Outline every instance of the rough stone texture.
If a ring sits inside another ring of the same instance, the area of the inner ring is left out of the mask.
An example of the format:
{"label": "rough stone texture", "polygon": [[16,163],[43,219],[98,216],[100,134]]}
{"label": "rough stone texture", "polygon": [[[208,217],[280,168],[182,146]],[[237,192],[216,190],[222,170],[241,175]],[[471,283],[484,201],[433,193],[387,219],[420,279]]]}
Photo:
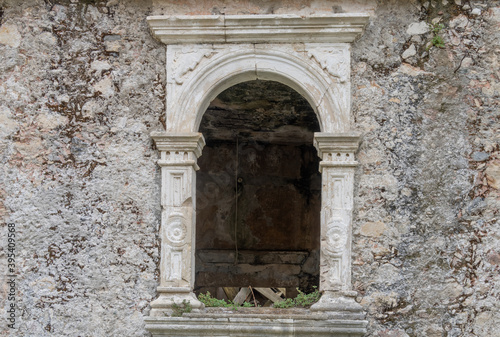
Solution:
{"label": "rough stone texture", "polygon": [[[9,332],[13,336],[103,336],[107,335],[146,336],[143,319],[156,292],[159,243],[157,237],[160,213],[158,168],[155,163],[156,155],[148,131],[153,128],[162,128],[163,110],[164,49],[150,36],[145,19],[151,9],[149,2],[131,1],[107,8],[105,1],[76,2],[72,1],[1,1],[0,6],[0,113],[2,141],[0,147],[0,211],[3,221],[16,224],[17,238],[16,252],[17,280],[17,329]],[[6,248],[6,227],[2,226],[2,249]],[[2,276],[7,272],[2,250]],[[2,317],[4,317],[6,301],[2,300]],[[9,333],[3,321],[3,335]],[[112,50],[107,42],[115,43]]]}
{"label": "rough stone texture", "polygon": [[[365,135],[358,156],[361,166],[358,171],[354,221],[353,280],[355,289],[360,292],[359,299],[370,316],[369,336],[499,336],[500,309],[498,300],[499,284],[498,262],[499,238],[498,213],[500,202],[497,182],[499,149],[499,74],[498,70],[499,42],[499,10],[497,1],[471,2],[469,6],[481,8],[481,16],[472,16],[470,10],[451,2],[432,1],[427,3],[390,1],[378,7],[365,34],[353,47],[352,77],[354,124]],[[445,27],[439,32],[445,43],[445,48],[430,46],[432,32],[413,37],[410,28],[421,22],[437,22],[436,17]],[[402,61],[403,52],[415,44],[417,54]]]}
{"label": "rough stone texture", "polygon": [[166,0],[153,0],[154,15],[180,14],[183,15],[213,15],[226,14],[228,15],[239,14],[243,15],[248,14],[296,14],[307,15],[329,13],[348,13],[357,12],[372,13],[376,2],[372,0],[360,0],[352,1],[332,0],[328,1],[322,0],[304,0],[300,1],[294,0],[201,0],[188,0],[184,1]]}
{"label": "rough stone texture", "polygon": [[[353,284],[368,315],[370,336],[498,336],[500,316],[499,303],[500,234],[497,214],[500,208],[499,87],[500,4],[496,1],[435,1],[333,2],[251,1],[234,2],[188,1],[153,7],[148,1],[24,1],[4,0],[0,2],[0,133],[1,137],[0,214],[5,222],[17,223],[17,281],[18,330],[3,333],[11,336],[86,335],[146,336],[143,319],[155,294],[159,243],[157,237],[160,216],[159,177],[149,131],[162,129],[164,117],[164,47],[152,39],[144,19],[149,13],[211,14],[224,11],[237,13],[310,13],[355,11],[354,3],[374,15],[364,35],[352,48],[352,101],[353,127],[363,133],[356,178],[353,255]],[[443,23],[444,49],[430,45],[434,32],[411,35],[406,31],[414,23],[439,21]],[[414,44],[417,53],[403,60],[402,53]],[[488,153],[488,158],[478,162],[475,152]],[[5,254],[3,250],[1,269],[6,270]],[[5,239],[7,227],[3,226],[0,233]]]}
{"label": "rough stone texture", "polygon": [[317,116],[307,101],[294,90],[278,82],[257,80],[238,84],[226,90],[217,96],[211,103],[203,117],[199,131],[203,133],[207,143],[218,141],[235,141],[235,135],[238,134],[238,139],[245,142],[252,141],[283,144],[295,144],[299,145],[305,143],[312,145],[314,132],[320,132]]}

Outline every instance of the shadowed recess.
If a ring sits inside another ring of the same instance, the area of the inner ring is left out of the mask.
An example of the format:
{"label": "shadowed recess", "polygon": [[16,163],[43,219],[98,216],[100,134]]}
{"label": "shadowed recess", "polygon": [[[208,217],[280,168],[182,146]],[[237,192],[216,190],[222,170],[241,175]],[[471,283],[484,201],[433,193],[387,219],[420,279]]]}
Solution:
{"label": "shadowed recess", "polygon": [[319,131],[319,124],[313,109],[303,97],[292,89],[278,82],[266,81],[251,81],[236,85],[224,91],[211,103],[202,120],[199,131],[204,134],[207,144],[199,161],[200,169],[197,174],[197,192],[196,285],[199,290],[210,290],[213,294],[217,287],[228,286],[243,287],[248,285],[266,287],[285,287],[293,291],[298,287],[310,289],[317,284],[318,274],[321,180],[318,169],[319,159],[312,144],[314,132]]}

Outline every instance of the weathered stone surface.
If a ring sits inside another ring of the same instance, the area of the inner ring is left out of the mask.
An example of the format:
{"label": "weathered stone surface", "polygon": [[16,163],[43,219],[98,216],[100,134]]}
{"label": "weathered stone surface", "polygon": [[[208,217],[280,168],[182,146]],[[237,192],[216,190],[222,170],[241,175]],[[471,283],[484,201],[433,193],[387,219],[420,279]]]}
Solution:
{"label": "weathered stone surface", "polygon": [[403,59],[407,59],[408,58],[416,55],[416,49],[414,44],[413,43],[410,47],[403,52],[402,57]]}
{"label": "weathered stone surface", "polygon": [[6,45],[15,48],[19,47],[19,46],[21,42],[21,36],[16,25],[10,24],[5,24],[1,26],[0,27],[0,44]]}
{"label": "weathered stone surface", "polygon": [[419,22],[411,23],[408,27],[406,31],[407,34],[412,35],[419,35],[427,33],[429,30],[429,26],[427,22],[423,21]]}
{"label": "weathered stone surface", "polygon": [[409,335],[402,330],[400,329],[395,329],[393,330],[388,329],[380,331],[374,336],[381,337],[408,337]]}
{"label": "weathered stone surface", "polygon": [[472,158],[474,161],[478,161],[480,162],[488,160],[490,156],[488,153],[482,152],[476,152],[472,153]]}
{"label": "weathered stone surface", "polygon": [[500,160],[496,160],[489,163],[488,163],[487,167],[485,171],[487,181],[488,181],[489,185],[496,189],[500,189]]}
{"label": "weathered stone surface", "polygon": [[[400,3],[378,7],[372,27],[353,48],[353,82],[355,86],[353,101],[356,121],[365,131],[358,158],[361,163],[359,191],[355,200],[354,249],[354,282],[363,293],[362,304],[366,303],[374,323],[371,329],[373,335],[400,334],[411,336],[460,336],[478,332],[473,323],[491,306],[477,294],[480,288],[483,296],[492,297],[499,280],[494,271],[496,237],[498,193],[492,185],[498,151],[498,138],[495,133],[498,128],[498,102],[489,99],[496,77],[487,63],[496,64],[493,44],[498,44],[499,36],[494,19],[470,18],[467,11],[450,2],[446,5],[430,6],[424,14],[425,20],[416,12]],[[420,20],[421,26],[439,17],[447,29],[441,31],[448,53],[432,46],[426,54],[426,44],[432,36],[423,29],[421,44],[397,33],[401,27]],[[387,188],[368,177],[380,177],[388,174],[394,176],[395,198],[386,198]],[[364,236],[362,231],[366,223],[382,222],[388,227],[382,236]],[[403,53],[413,43],[418,53],[403,63],[394,60],[394,52]],[[388,263],[396,268],[385,274],[387,279],[372,279],[378,270]],[[391,295],[394,301],[377,301],[382,294]],[[482,322],[486,328],[482,334],[487,335],[494,324]],[[487,5],[482,12],[493,13],[496,7]],[[484,48],[481,53],[469,53],[475,46]],[[482,37],[473,43],[473,35]],[[396,9],[398,16],[391,15]]]}
{"label": "weathered stone surface", "polygon": [[[149,33],[145,17],[152,14],[233,14],[367,12],[373,14],[365,33],[352,47],[351,74],[352,106],[352,127],[363,134],[355,177],[353,225],[353,285],[368,315],[368,336],[494,336],[498,331],[498,290],[500,279],[498,272],[499,144],[498,56],[500,11],[497,2],[433,1],[337,2],[315,1],[254,2],[180,1],[35,1],[1,0],[0,5],[1,29],[15,26],[18,34],[8,35],[10,44],[0,43],[0,159],[0,212],[3,222],[16,223],[19,234],[17,244],[19,325],[11,336],[80,335],[148,336],[144,321],[159,280],[160,175],[149,131],[165,128],[165,50]],[[440,16],[445,48],[429,47],[432,32],[410,36],[406,30],[412,23],[431,23]],[[362,236],[361,229],[364,224],[382,222],[387,227],[381,236]],[[93,86],[106,78],[111,78],[115,90],[105,96]],[[417,53],[402,63],[402,53],[413,43]],[[475,152],[486,152],[490,158],[477,163],[470,155]],[[481,15],[470,15],[474,7],[481,9]],[[6,238],[6,226],[1,226],[0,234]],[[381,266],[389,273],[385,276],[378,271]],[[107,35],[122,37],[111,42]],[[0,309],[5,313],[5,300]]]}
{"label": "weathered stone surface", "polygon": [[[4,140],[11,134],[15,132],[17,128],[17,124],[11,111],[8,107],[4,106],[0,106],[0,136],[2,136],[2,140]],[[2,144],[4,144],[3,141]]]}
{"label": "weathered stone surface", "polygon": [[166,0],[153,0],[154,15],[182,14],[187,15],[214,15],[227,14],[231,15],[246,14],[295,14],[306,15],[340,13],[367,13],[371,14],[374,10],[374,1],[354,2],[337,2],[333,5],[331,1],[318,0],[296,1],[268,2],[257,2],[250,0],[242,0],[229,2],[216,0],[206,0],[198,1],[195,7],[189,2]]}
{"label": "weathered stone surface", "polygon": [[[164,105],[162,97],[164,53],[148,32],[144,21],[148,11],[148,3],[130,2],[109,12],[100,2],[70,2],[0,1],[1,40],[0,45],[0,213],[3,222],[16,223],[16,271],[18,275],[16,289],[17,317],[14,331],[2,325],[3,334],[12,336],[79,335],[102,335],[147,336],[142,316],[150,311],[149,304],[156,295],[158,251],[159,244],[156,234],[159,223],[159,178],[148,128],[160,128]],[[127,48],[118,55],[109,55],[103,47],[101,37],[115,30],[122,30],[129,38]],[[144,80],[141,97],[119,93],[121,82],[139,69]],[[111,74],[117,89],[105,97],[95,97],[93,85]],[[91,73],[91,64],[96,61],[109,63],[108,74]],[[2,240],[2,262],[5,256],[6,241]],[[6,227],[1,226],[1,237],[7,238]],[[81,109],[92,102],[93,106],[84,113]],[[2,313],[6,312],[7,301],[2,301]],[[117,125],[121,125],[116,133],[109,131]],[[91,11],[95,17],[86,17]]]}
{"label": "weathered stone surface", "polygon": [[383,222],[377,221],[379,222],[368,222],[362,225],[360,229],[360,234],[365,236],[376,237],[377,237],[383,234],[387,227],[386,226]]}

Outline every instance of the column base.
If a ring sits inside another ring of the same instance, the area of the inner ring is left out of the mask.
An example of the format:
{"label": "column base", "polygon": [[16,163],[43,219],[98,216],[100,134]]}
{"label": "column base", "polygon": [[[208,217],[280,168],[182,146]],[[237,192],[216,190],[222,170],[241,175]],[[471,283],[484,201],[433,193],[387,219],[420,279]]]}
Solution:
{"label": "column base", "polygon": [[184,303],[188,303],[191,307],[191,312],[199,312],[204,308],[204,304],[199,301],[194,293],[189,288],[167,287],[158,287],[159,297],[151,302],[151,307],[150,316],[156,317],[171,316],[176,314],[179,309],[184,307]]}
{"label": "column base", "polygon": [[360,313],[364,311],[361,305],[354,300],[357,295],[357,293],[353,291],[324,291],[319,301],[311,306],[310,311],[335,312],[356,312]]}

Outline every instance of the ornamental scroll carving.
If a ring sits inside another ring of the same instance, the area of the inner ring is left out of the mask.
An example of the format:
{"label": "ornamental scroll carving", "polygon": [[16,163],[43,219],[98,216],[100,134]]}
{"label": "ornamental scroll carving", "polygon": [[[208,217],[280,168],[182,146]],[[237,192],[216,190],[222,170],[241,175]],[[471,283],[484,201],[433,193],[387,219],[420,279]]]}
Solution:
{"label": "ornamental scroll carving", "polygon": [[315,60],[322,68],[335,78],[337,78],[340,83],[344,83],[348,81],[350,76],[350,64],[349,52],[346,48],[330,49],[322,48],[324,49],[316,48],[308,51],[308,57]]}
{"label": "ornamental scroll carving", "polygon": [[184,46],[175,53],[175,57],[172,61],[172,69],[175,69],[173,74],[173,78],[178,85],[182,85],[184,83],[185,77],[188,73],[196,69],[199,64],[201,63],[204,58],[210,58],[215,52],[211,49],[196,48],[193,46]]}

